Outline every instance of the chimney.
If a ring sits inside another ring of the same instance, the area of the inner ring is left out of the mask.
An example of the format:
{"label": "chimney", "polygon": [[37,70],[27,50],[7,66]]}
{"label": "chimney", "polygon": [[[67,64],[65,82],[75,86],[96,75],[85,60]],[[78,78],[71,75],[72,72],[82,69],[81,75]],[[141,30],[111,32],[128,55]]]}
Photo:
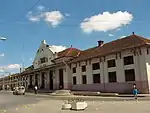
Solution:
{"label": "chimney", "polygon": [[134,35],[134,32],[131,33]]}
{"label": "chimney", "polygon": [[102,46],[104,42],[105,41],[100,40],[99,42],[98,40],[98,46]]}

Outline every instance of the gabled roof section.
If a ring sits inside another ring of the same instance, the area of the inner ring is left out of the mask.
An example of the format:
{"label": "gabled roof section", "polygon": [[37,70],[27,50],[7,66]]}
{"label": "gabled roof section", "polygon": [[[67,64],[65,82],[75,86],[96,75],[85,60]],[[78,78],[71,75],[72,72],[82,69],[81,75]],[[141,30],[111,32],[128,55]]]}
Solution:
{"label": "gabled roof section", "polygon": [[25,69],[26,71],[29,70],[33,70],[34,68],[34,66],[32,65],[30,66]]}
{"label": "gabled roof section", "polygon": [[71,48],[68,48],[62,51],[57,53],[59,59],[60,56],[61,57],[74,57],[78,55],[81,51],[81,50],[75,48],[69,47]]}
{"label": "gabled roof section", "polygon": [[141,36],[140,36],[133,34],[132,35],[119,39],[113,41],[108,43],[106,43],[102,46],[98,46],[82,51],[81,52],[79,56],[70,62],[75,62],[88,59],[93,57],[100,56],[104,56],[112,53],[121,51],[127,49],[140,46],[143,45],[150,44],[150,39],[147,39]]}

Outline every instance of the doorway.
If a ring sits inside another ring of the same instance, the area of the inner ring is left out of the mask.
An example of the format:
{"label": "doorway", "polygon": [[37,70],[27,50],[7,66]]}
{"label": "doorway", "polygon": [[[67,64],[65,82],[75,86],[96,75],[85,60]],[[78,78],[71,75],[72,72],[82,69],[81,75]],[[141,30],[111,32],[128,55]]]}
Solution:
{"label": "doorway", "polygon": [[41,85],[41,89],[44,89],[45,87],[45,74],[46,73],[42,72],[41,77],[41,83],[42,81]]}
{"label": "doorway", "polygon": [[31,88],[33,86],[32,81],[32,79],[33,75],[31,75],[29,76],[30,82],[30,83]]}
{"label": "doorway", "polygon": [[63,69],[59,69],[59,89],[63,89],[64,87],[63,72]]}
{"label": "doorway", "polygon": [[38,74],[36,74],[35,77],[35,85],[38,86]]}
{"label": "doorway", "polygon": [[53,73],[52,69],[49,73],[49,86],[50,90],[53,90]]}

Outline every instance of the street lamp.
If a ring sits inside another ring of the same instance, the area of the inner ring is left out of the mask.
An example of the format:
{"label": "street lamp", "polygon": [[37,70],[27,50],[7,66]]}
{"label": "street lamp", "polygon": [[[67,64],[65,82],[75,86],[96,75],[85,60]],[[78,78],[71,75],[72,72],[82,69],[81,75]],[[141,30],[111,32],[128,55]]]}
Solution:
{"label": "street lamp", "polygon": [[7,39],[4,37],[0,37],[0,40],[5,41]]}

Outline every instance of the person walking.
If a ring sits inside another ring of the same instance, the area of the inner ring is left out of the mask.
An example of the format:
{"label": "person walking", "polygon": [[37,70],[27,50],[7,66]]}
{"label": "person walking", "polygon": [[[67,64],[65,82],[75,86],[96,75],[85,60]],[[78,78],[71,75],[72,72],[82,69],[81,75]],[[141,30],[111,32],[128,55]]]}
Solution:
{"label": "person walking", "polygon": [[133,90],[133,94],[135,99],[137,99],[138,95],[138,90],[135,84],[134,83]]}
{"label": "person walking", "polygon": [[37,89],[37,87],[36,84],[34,88],[35,94],[37,94],[38,87]]}

